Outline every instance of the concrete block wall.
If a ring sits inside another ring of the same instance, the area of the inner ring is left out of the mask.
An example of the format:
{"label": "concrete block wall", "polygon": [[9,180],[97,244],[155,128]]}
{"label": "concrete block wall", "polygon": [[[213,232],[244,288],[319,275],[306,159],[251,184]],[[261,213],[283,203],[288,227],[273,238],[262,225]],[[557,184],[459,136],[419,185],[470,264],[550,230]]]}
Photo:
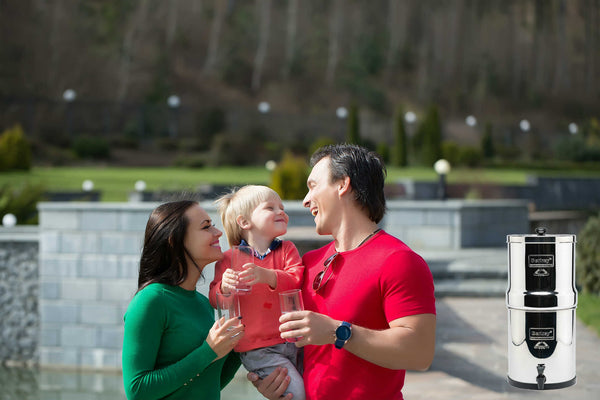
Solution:
{"label": "concrete block wall", "polygon": [[[39,361],[42,366],[117,370],[121,369],[121,350],[123,335],[123,316],[131,299],[136,291],[140,256],[143,244],[143,235],[149,215],[159,203],[47,203],[38,204],[40,218],[39,229],[39,302],[40,324]],[[199,282],[198,290],[206,295],[215,270],[209,266],[204,271],[205,279]],[[202,204],[221,231],[222,227],[213,204],[209,201]],[[220,241],[223,248],[227,248],[227,242],[224,236]]]}
{"label": "concrete block wall", "polygon": [[[123,316],[137,286],[138,269],[145,226],[150,213],[158,203],[40,203],[39,248],[39,361],[42,366],[110,370],[120,370],[123,329]],[[391,201],[388,205],[388,212],[380,226],[415,249],[452,250],[467,247],[504,247],[507,234],[528,233],[527,203],[519,201],[451,201]],[[299,202],[286,202],[285,207],[290,216],[289,239],[304,243],[304,248],[320,246],[330,238],[320,237],[314,232],[313,218]],[[204,271],[205,279],[200,281],[197,290],[206,295],[215,270],[209,265]],[[207,211],[218,228],[222,230],[222,225],[212,202],[202,202],[201,206]],[[226,238],[222,236],[221,245],[224,250],[228,247]]]}
{"label": "concrete block wall", "polygon": [[101,369],[120,369],[123,328],[122,318],[128,304],[136,290],[139,258],[141,250],[145,225],[149,215],[155,204],[85,203],[39,203],[40,217],[39,283],[40,341],[39,356],[41,365],[63,367],[87,367]]}
{"label": "concrete block wall", "polygon": [[457,249],[475,247],[501,247],[506,245],[506,235],[518,233],[529,233],[527,201],[520,200],[447,200],[445,201],[389,201],[387,214],[380,225],[389,233],[395,235],[411,247],[415,249],[430,249],[434,250]]}

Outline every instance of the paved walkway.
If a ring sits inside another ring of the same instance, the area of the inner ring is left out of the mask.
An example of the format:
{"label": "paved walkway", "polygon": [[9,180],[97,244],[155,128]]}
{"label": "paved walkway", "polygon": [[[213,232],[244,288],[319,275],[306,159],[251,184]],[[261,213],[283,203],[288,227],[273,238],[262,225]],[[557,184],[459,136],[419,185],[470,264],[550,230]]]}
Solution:
{"label": "paved walkway", "polygon": [[[518,389],[511,386],[506,382],[507,366],[507,312],[504,298],[466,298],[448,297],[437,300],[438,317],[436,355],[432,366],[428,372],[408,372],[405,387],[403,391],[406,400],[448,400],[452,399],[463,400],[539,399],[550,400],[567,399],[584,400],[600,400],[600,338],[588,328],[578,321],[576,350],[577,354],[577,385],[564,389],[539,391]],[[245,381],[245,373],[241,371],[236,379],[222,394],[222,400],[248,400],[261,399],[252,386]]]}
{"label": "paved walkway", "polygon": [[588,328],[578,321],[577,326],[576,360],[577,384],[565,389],[539,391],[518,389],[511,386],[506,382],[507,366],[507,311],[504,298],[442,298],[437,301],[438,318],[436,352],[434,362],[429,371],[423,373],[409,372],[403,393],[406,400],[467,399],[489,400],[504,399],[559,399],[596,400],[600,399],[600,338]]}

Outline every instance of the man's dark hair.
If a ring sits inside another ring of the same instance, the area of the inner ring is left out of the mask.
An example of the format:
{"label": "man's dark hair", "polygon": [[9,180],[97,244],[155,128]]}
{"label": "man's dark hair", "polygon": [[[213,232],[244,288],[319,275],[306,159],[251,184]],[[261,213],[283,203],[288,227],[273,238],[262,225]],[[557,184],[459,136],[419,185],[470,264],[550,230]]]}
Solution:
{"label": "man's dark hair", "polygon": [[331,182],[335,182],[348,176],[356,200],[368,213],[369,218],[376,223],[381,222],[386,210],[386,203],[384,193],[384,183],[387,173],[384,163],[378,154],[360,146],[349,144],[328,145],[320,148],[312,155],[310,162],[311,168],[323,158],[330,157]]}

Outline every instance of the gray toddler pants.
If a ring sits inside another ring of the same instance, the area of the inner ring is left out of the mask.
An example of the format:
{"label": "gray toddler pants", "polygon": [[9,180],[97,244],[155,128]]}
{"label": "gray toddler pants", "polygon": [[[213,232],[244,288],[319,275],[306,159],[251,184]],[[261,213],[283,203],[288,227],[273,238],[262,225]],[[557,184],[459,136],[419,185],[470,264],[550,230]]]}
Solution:
{"label": "gray toddler pants", "polygon": [[239,353],[242,363],[247,370],[255,373],[262,379],[271,373],[279,366],[287,368],[291,380],[286,393],[293,393],[293,400],[305,400],[305,393],[302,375],[302,363],[301,356],[302,352],[296,347],[294,343],[286,343],[288,342],[272,346],[260,348],[246,352]]}

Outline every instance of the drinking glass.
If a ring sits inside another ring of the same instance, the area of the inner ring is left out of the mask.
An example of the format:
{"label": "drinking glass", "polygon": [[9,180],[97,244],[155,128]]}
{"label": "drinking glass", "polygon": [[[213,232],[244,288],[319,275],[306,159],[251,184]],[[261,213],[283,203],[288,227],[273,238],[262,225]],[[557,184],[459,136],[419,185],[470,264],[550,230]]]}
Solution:
{"label": "drinking glass", "polygon": [[[278,293],[279,295],[281,313],[284,314],[295,311],[300,311],[304,310],[304,308],[301,289],[294,289]],[[295,338],[287,338],[286,341],[289,342],[295,342],[301,339],[303,337],[297,337]]]}
{"label": "drinking glass", "polygon": [[[246,265],[249,264],[254,264],[254,251],[252,247],[248,246],[239,245],[239,246],[232,246],[231,268],[238,273],[243,271],[247,268]],[[240,295],[247,294],[251,292],[251,286],[244,284],[238,284],[236,287],[236,292]]]}
{"label": "drinking glass", "polygon": [[[238,296],[234,293],[222,293],[216,292],[216,308],[219,321],[224,316],[226,321],[233,318],[237,318],[241,316],[240,307]],[[236,324],[237,326],[241,321]]]}

